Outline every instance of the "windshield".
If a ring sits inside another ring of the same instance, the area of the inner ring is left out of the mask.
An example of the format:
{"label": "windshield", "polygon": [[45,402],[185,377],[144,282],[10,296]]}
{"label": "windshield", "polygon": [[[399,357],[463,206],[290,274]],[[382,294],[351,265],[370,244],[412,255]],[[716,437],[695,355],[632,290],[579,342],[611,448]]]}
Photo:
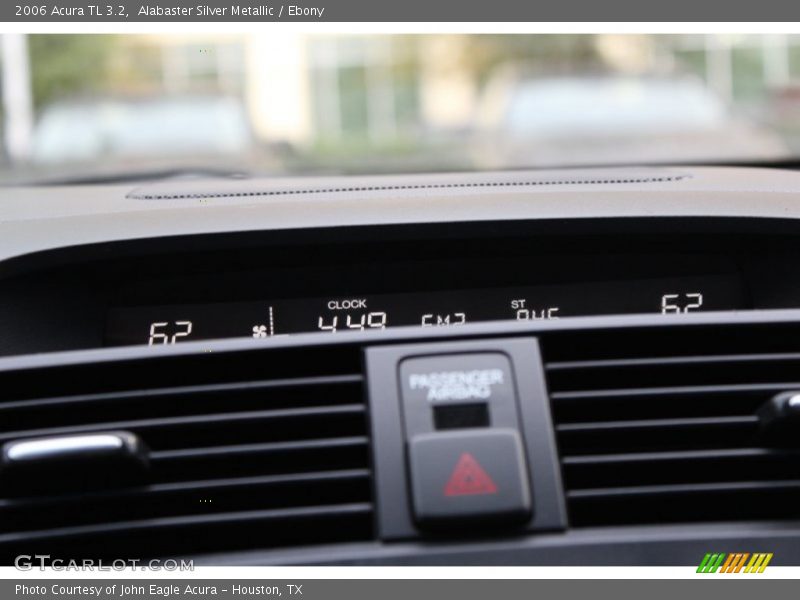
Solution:
{"label": "windshield", "polygon": [[800,35],[316,35],[290,32],[269,34],[138,35],[0,35],[1,110],[0,183],[93,181],[189,174],[235,175],[244,174],[384,173],[413,171],[592,166],[651,163],[762,162],[789,159],[800,151]]}

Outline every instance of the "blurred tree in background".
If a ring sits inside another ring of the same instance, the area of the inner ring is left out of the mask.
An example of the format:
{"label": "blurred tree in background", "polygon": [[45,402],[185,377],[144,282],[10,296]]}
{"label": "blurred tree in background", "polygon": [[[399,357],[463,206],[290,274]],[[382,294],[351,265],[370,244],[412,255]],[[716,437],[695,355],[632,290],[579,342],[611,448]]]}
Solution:
{"label": "blurred tree in background", "polygon": [[29,48],[31,64],[33,97],[37,108],[55,100],[78,95],[84,95],[98,92],[107,88],[111,75],[111,59],[115,48],[118,43],[118,37],[113,35],[57,34],[31,35],[29,39]]}

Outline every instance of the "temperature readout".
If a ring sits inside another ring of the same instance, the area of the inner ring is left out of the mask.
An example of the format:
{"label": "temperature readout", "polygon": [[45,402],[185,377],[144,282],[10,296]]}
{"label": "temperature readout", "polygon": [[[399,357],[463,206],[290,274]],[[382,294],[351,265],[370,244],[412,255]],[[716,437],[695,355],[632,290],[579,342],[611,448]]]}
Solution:
{"label": "temperature readout", "polygon": [[311,332],[332,334],[348,331],[376,331],[398,326],[453,327],[480,321],[558,319],[576,316],[659,313],[665,315],[744,308],[740,281],[735,276],[715,275],[640,280],[620,282],[596,282],[499,289],[437,291],[429,292],[364,295],[220,303],[155,306],[121,306],[110,309],[105,341],[109,345],[163,345],[195,340],[241,337],[265,338]]}

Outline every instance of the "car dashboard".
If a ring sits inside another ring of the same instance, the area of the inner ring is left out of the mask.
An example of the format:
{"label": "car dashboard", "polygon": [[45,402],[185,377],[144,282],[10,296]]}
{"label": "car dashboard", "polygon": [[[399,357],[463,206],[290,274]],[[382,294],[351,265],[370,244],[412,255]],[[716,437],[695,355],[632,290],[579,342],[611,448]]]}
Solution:
{"label": "car dashboard", "polygon": [[175,180],[142,184],[6,188],[0,202],[0,422],[0,554],[5,565],[21,552],[73,558],[125,555],[194,557],[200,564],[691,564],[708,551],[772,551],[775,564],[797,564],[798,552],[800,345],[800,175],[790,170],[682,167],[270,179]]}

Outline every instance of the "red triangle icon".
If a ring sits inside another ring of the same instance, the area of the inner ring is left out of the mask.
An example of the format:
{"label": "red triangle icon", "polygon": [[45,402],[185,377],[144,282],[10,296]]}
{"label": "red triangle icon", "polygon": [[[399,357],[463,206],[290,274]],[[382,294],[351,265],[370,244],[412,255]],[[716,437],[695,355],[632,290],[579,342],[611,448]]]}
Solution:
{"label": "red triangle icon", "polygon": [[472,455],[465,452],[460,457],[444,489],[444,495],[450,497],[454,496],[473,495],[485,495],[497,493],[497,486],[491,478]]}

